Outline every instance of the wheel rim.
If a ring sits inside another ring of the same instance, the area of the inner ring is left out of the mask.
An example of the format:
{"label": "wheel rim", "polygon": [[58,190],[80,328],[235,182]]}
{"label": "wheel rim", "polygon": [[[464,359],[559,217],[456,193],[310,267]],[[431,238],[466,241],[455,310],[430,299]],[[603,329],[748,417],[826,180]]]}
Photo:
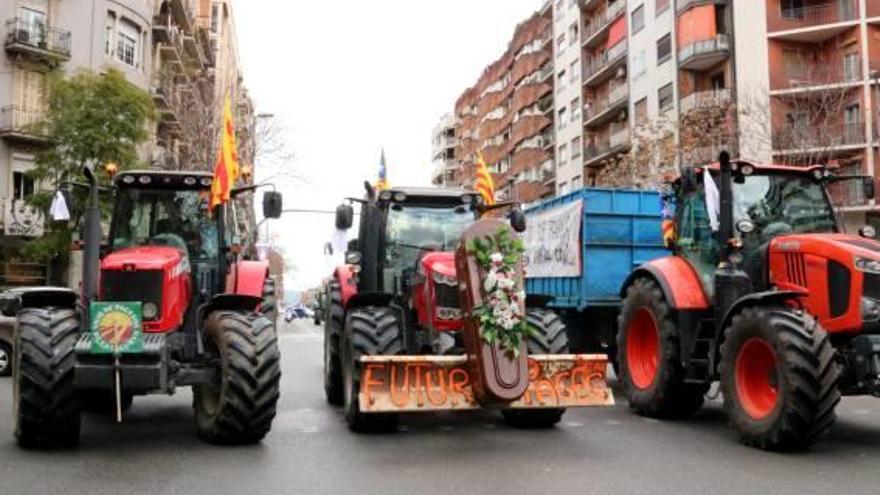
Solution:
{"label": "wheel rim", "polygon": [[626,351],[627,355],[627,366],[632,383],[638,388],[643,390],[648,388],[654,383],[657,373],[659,358],[659,331],[657,323],[651,312],[646,308],[638,308],[632,316],[627,329]]}
{"label": "wheel rim", "polygon": [[737,395],[741,406],[750,417],[756,420],[764,419],[772,413],[776,406],[778,399],[778,375],[777,366],[778,360],[776,354],[772,348],[765,340],[758,338],[752,338],[743,345],[736,359],[735,372]]}
{"label": "wheel rim", "polygon": [[4,373],[9,369],[10,361],[10,356],[8,352],[0,345],[0,374]]}

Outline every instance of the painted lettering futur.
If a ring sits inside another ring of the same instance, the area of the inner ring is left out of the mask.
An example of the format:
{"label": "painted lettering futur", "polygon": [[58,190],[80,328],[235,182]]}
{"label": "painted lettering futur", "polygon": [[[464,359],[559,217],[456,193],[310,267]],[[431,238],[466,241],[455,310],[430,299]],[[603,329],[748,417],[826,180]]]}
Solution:
{"label": "painted lettering futur", "polygon": [[[360,403],[363,412],[392,412],[450,410],[465,410],[481,408],[472,391],[470,373],[464,356],[374,356],[363,358]],[[603,355],[575,355],[553,356],[535,355],[528,358],[529,387],[520,399],[510,404],[508,408],[546,408],[600,406],[613,405],[613,396],[606,383],[607,358]]]}

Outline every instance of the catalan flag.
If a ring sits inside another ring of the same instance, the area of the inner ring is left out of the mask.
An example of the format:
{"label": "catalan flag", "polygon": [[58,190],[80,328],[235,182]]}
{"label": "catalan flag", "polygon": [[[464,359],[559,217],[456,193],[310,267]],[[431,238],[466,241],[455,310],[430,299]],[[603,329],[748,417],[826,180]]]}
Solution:
{"label": "catalan flag", "polygon": [[476,178],[476,183],[475,188],[482,196],[486,204],[490,206],[495,204],[494,183],[485,161],[480,151],[477,151]]}
{"label": "catalan flag", "polygon": [[211,190],[211,209],[229,200],[231,191],[239,176],[239,169],[236,139],[230,100],[227,96],[224,107],[221,145],[215,166]]}
{"label": "catalan flag", "polygon": [[390,188],[390,185],[387,179],[387,169],[385,156],[384,149],[382,149],[378,177],[377,181],[374,187],[376,191],[380,191],[385,190]]}

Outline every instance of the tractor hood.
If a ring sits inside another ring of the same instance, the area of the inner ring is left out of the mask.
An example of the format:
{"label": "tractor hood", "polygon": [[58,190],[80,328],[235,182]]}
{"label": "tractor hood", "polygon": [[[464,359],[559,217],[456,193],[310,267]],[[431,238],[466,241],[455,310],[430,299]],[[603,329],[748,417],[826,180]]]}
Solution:
{"label": "tractor hood", "polygon": [[771,242],[771,250],[782,252],[796,252],[834,258],[845,253],[856,257],[880,260],[880,243],[876,240],[848,234],[801,234],[797,235],[787,235],[778,237]]}
{"label": "tractor hood", "polygon": [[456,278],[456,273],[454,253],[450,252],[432,252],[426,254],[420,259],[426,273],[430,275],[437,274],[451,278]]}
{"label": "tractor hood", "polygon": [[169,269],[179,264],[186,255],[174,247],[160,246],[145,246],[139,247],[125,248],[111,253],[104,258],[101,263],[101,268],[105,270],[162,270]]}

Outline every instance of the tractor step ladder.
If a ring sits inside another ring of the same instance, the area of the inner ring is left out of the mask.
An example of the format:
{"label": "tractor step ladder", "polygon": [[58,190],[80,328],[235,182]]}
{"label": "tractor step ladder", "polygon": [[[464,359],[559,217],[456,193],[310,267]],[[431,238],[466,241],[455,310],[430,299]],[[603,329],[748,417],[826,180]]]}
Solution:
{"label": "tractor step ladder", "polygon": [[711,383],[713,375],[716,335],[715,337],[714,321],[710,319],[700,321],[698,332],[691,350],[689,364],[685,377],[685,383],[692,384],[707,384]]}

